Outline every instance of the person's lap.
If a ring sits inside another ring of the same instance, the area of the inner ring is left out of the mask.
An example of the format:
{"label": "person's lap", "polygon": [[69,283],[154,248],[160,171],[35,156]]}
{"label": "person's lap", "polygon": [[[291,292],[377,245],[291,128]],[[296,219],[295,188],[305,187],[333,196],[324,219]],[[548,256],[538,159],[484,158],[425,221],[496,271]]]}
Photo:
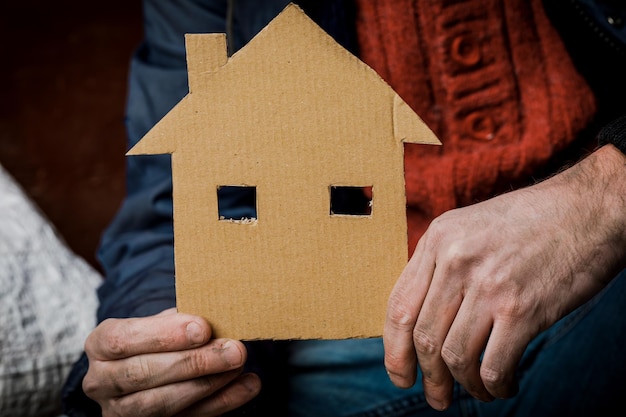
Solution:
{"label": "person's lap", "polygon": [[625,408],[621,396],[624,387],[623,376],[626,372],[626,357],[623,353],[626,340],[626,272],[622,272],[606,290],[538,336],[529,346],[520,364],[518,373],[520,390],[514,398],[486,403],[473,399],[459,386],[455,386],[455,400],[450,408],[444,412],[435,411],[425,402],[421,382],[408,390],[396,388],[390,383],[383,366],[383,349],[381,339],[370,339],[335,341],[304,341],[292,342],[289,365],[293,371],[291,378],[290,416],[348,416],[352,417],[395,416],[520,416],[596,416],[623,415]]}

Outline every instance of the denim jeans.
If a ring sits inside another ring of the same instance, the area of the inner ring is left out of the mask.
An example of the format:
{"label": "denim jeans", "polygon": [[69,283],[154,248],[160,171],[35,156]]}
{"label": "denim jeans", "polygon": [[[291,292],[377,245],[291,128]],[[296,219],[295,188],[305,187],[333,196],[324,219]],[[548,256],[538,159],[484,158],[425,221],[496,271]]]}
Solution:
{"label": "denim jeans", "polygon": [[[398,389],[391,384],[383,366],[383,347],[380,339],[361,339],[338,341],[296,341],[288,343],[288,369],[289,413],[294,416],[545,416],[593,416],[626,415],[626,410],[620,397],[626,386],[626,355],[624,351],[626,344],[626,277],[623,272],[608,289],[540,335],[532,342],[521,362],[519,370],[520,392],[513,399],[482,403],[472,398],[458,385],[454,391],[455,399],[450,409],[444,412],[436,412],[426,404],[420,383],[407,390]],[[229,32],[231,52],[239,48],[285,6],[287,0],[144,0],[145,39],[132,60],[127,111],[127,127],[130,145],[136,142],[188,92],[183,33],[214,32]],[[166,170],[170,167],[166,160],[158,164],[143,164],[147,157],[129,159],[129,190],[141,188],[141,176],[151,174],[145,170]],[[350,37],[338,22],[324,16],[323,9],[318,16],[330,33],[343,43],[349,43]],[[334,8],[341,1],[328,1],[329,7]],[[233,211],[238,204],[232,200]]]}
{"label": "denim jeans", "polygon": [[353,417],[400,416],[471,416],[490,417],[513,416],[517,417],[538,416],[625,416],[626,410],[622,396],[626,386],[626,316],[626,271],[623,271],[604,291],[535,338],[527,349],[518,369],[519,391],[514,398],[486,403],[473,399],[458,384],[454,390],[455,399],[450,408],[443,412],[432,410],[425,401],[419,375],[417,384],[409,390],[396,389],[389,381],[384,369],[382,341],[378,339],[334,341],[304,341],[292,342],[290,364],[293,371],[291,378],[290,416],[348,416]]}

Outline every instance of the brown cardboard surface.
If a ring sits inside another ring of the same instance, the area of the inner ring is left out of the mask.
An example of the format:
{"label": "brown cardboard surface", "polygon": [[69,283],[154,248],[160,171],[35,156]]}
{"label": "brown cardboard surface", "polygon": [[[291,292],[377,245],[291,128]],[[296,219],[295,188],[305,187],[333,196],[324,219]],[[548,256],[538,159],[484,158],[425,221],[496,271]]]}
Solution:
{"label": "brown cardboard surface", "polygon": [[[403,142],[440,144],[426,125],[374,71],[335,42],[296,6],[291,4],[239,52],[227,59],[224,34],[190,34],[186,36],[190,92],[128,154],[172,153],[177,309],[206,317],[213,326],[215,336],[242,339],[282,339],[375,337],[381,335],[388,294],[407,261],[407,231],[403,163]],[[256,187],[257,219],[237,222],[218,218],[217,188],[235,185]],[[371,186],[373,208],[368,216],[334,215],[329,210],[331,186]]]}

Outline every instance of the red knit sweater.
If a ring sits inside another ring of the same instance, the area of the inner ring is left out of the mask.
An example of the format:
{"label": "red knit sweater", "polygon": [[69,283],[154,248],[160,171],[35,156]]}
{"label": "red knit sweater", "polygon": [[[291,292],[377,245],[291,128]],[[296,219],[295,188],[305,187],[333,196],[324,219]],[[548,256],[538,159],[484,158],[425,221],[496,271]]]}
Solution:
{"label": "red knit sweater", "polygon": [[358,10],[357,30],[362,59],[376,70],[422,118],[440,138],[444,146],[407,145],[405,149],[405,171],[408,206],[410,252],[432,219],[447,210],[476,202],[507,190],[525,180],[537,169],[544,166],[553,155],[570,144],[595,113],[595,100],[590,89],[575,69],[558,35],[545,15],[540,0],[357,0]]}

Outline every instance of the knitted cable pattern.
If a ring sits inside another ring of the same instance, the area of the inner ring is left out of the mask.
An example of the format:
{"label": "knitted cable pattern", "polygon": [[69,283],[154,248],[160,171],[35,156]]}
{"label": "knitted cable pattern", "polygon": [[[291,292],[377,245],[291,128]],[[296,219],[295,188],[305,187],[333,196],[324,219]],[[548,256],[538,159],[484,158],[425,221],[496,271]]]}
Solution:
{"label": "knitted cable pattern", "polygon": [[568,146],[592,118],[596,110],[596,101],[590,88],[576,70],[559,36],[546,16],[540,0],[468,0],[464,1],[418,0],[357,0],[357,33],[361,58],[379,73],[427,123],[444,144],[440,147],[407,145],[405,149],[405,168],[409,229],[409,245],[411,252],[432,219],[450,209],[474,203],[507,190],[529,177],[535,170],[544,166],[554,154]]}

